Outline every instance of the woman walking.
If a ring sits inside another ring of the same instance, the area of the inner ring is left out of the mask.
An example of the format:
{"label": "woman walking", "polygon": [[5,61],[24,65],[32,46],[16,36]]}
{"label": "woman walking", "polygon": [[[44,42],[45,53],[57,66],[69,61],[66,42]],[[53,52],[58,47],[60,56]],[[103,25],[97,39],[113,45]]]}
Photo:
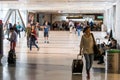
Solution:
{"label": "woman walking", "polygon": [[32,26],[31,34],[30,39],[30,50],[32,50],[32,45],[35,45],[38,51],[39,49],[39,48],[35,41],[37,40],[35,28],[35,26]]}
{"label": "woman walking", "polygon": [[93,40],[94,36],[92,38],[92,33],[90,33],[90,27],[85,27],[83,31],[84,35],[83,33],[80,44],[80,51],[79,55],[81,55],[81,52],[83,52],[85,59],[86,63],[86,67],[87,79],[90,79],[90,70],[92,66],[94,57],[93,52],[94,54],[93,47],[95,43],[94,42],[94,38]]}

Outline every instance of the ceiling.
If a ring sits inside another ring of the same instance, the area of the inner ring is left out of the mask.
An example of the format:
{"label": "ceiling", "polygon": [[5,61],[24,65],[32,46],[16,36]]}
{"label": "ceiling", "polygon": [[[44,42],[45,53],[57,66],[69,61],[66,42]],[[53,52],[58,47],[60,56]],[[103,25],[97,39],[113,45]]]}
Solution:
{"label": "ceiling", "polygon": [[17,9],[28,10],[36,12],[36,11],[39,12],[51,12],[66,13],[92,13],[90,12],[95,13],[103,13],[105,9],[106,9],[110,8],[113,4],[117,2],[119,0],[0,0],[0,7],[4,9],[5,8]]}

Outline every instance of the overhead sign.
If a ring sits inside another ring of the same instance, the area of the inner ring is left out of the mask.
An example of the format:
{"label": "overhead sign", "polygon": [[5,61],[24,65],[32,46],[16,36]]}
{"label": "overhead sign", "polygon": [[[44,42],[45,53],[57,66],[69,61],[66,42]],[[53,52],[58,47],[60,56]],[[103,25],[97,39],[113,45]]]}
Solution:
{"label": "overhead sign", "polygon": [[82,19],[84,17],[80,16],[68,16],[70,17],[66,17],[66,19]]}

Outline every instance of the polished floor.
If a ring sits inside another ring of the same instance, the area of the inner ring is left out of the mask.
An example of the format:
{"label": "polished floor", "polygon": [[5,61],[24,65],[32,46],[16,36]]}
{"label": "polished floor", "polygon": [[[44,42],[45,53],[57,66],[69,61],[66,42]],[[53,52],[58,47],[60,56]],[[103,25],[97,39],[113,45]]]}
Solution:
{"label": "polished floor", "polygon": [[[69,31],[50,31],[49,36],[49,44],[45,43],[44,42],[43,33],[41,30],[39,33],[39,39],[38,37],[39,42],[38,44],[41,50],[37,51],[37,48],[33,47],[32,51],[30,51],[26,44],[26,38],[22,32],[22,38],[18,38],[18,40],[16,50],[17,61],[15,65],[8,65],[7,61],[7,57],[9,49],[9,43],[5,38],[4,41],[4,55],[2,59],[2,64],[0,67],[0,80],[87,80],[86,77],[85,65],[84,64],[83,73],[81,74],[72,74],[71,69],[73,59],[76,59],[76,56],[79,52],[79,45],[81,36],[78,37],[74,32],[72,33],[67,32]],[[109,73],[105,72],[105,64],[98,65],[96,61],[94,61],[93,67],[91,70],[91,79],[89,80],[120,80],[120,74],[114,73]],[[104,42],[102,41],[108,42],[106,41],[108,40],[104,39],[105,33],[103,32],[93,32],[95,36],[95,38],[99,38],[101,39],[100,42]],[[82,33],[81,34],[82,36]],[[84,61],[84,58],[83,59]]]}

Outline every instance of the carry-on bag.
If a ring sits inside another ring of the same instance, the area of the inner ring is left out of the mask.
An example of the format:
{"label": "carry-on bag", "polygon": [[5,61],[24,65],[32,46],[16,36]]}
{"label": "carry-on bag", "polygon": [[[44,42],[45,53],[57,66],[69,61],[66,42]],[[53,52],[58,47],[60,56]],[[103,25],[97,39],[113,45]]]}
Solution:
{"label": "carry-on bag", "polygon": [[14,64],[16,62],[16,58],[15,51],[11,49],[8,53],[8,64]]}
{"label": "carry-on bag", "polygon": [[[77,56],[77,59],[73,59],[72,66],[72,73],[82,73],[83,68],[83,64],[82,55],[78,55]],[[81,59],[78,58],[80,56],[81,56]]]}

